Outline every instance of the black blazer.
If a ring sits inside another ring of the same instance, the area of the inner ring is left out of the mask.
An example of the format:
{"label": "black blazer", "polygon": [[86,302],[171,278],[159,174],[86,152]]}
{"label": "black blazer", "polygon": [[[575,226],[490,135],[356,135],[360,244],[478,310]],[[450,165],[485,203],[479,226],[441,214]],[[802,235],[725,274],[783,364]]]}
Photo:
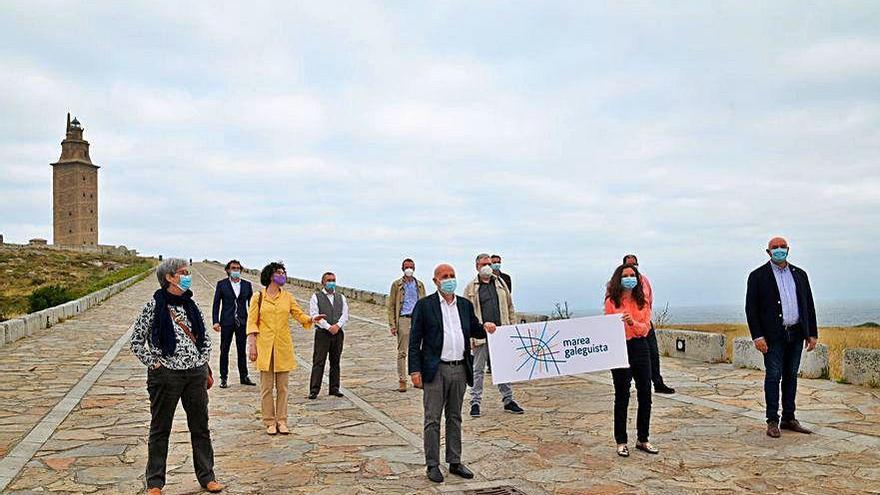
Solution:
{"label": "black blazer", "polygon": [[[410,374],[420,371],[424,382],[432,382],[439,368],[444,339],[443,321],[439,291],[419,300],[413,309],[409,345],[408,369]],[[473,360],[470,343],[471,337],[478,338],[485,338],[485,331],[476,316],[471,302],[463,297],[456,297],[457,307],[459,314],[464,340],[464,352],[460,359],[465,361],[468,386],[473,386]]]}
{"label": "black blazer", "polygon": [[[748,278],[745,311],[750,332],[753,339],[764,337],[768,342],[779,341],[784,338],[781,298],[771,264],[769,262],[750,273]],[[803,337],[817,337],[817,321],[815,308],[807,273],[801,269],[789,264],[795,284],[801,325],[803,329]]]}
{"label": "black blazer", "polygon": [[[214,296],[212,312],[212,324],[218,323],[222,326],[234,326],[235,306],[236,299],[232,284],[228,277],[217,282]],[[238,310],[239,320],[242,327],[246,325],[248,314],[248,309],[250,300],[253,294],[251,283],[242,279],[238,301]]]}

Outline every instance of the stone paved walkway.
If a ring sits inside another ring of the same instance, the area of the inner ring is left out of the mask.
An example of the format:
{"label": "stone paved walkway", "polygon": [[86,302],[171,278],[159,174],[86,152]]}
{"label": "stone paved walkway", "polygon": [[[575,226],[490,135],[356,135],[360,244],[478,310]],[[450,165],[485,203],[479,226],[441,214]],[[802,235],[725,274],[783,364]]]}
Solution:
{"label": "stone paved walkway", "polygon": [[[484,402],[484,417],[464,420],[464,459],[478,475],[471,485],[449,477],[444,485],[433,485],[425,479],[421,446],[421,391],[396,392],[393,341],[386,328],[358,318],[347,327],[343,363],[344,399],[321,395],[317,401],[307,401],[307,364],[291,375],[290,417],[293,435],[269,437],[261,432],[257,388],[238,386],[233,364],[230,389],[212,389],[210,409],[218,476],[228,484],[228,493],[381,494],[456,493],[467,487],[507,483],[534,494],[628,493],[699,494],[758,493],[880,493],[880,399],[878,391],[820,380],[801,380],[800,416],[820,431],[812,436],[785,434],[781,440],[771,440],[763,433],[760,374],[723,365],[702,365],[671,359],[664,360],[665,376],[681,392],[673,397],[655,396],[651,439],[663,452],[651,457],[635,451],[628,460],[616,457],[611,432],[613,393],[607,373],[515,385],[516,398],[527,411],[523,417],[503,414],[497,390],[489,386]],[[142,489],[149,416],[143,369],[126,347],[8,488],[9,493],[137,493]],[[7,451],[95,363],[128,326],[153,289],[152,277],[117,296],[91,312],[6,348],[0,358],[0,431]],[[183,411],[179,410],[172,439],[168,493],[199,493],[194,479]],[[217,267],[198,264],[194,290],[204,311],[209,311],[214,282],[224,275]],[[382,322],[384,309],[373,305],[351,301],[352,315]],[[307,360],[311,355],[311,333],[292,327],[298,354]],[[293,288],[299,298],[309,293]]]}

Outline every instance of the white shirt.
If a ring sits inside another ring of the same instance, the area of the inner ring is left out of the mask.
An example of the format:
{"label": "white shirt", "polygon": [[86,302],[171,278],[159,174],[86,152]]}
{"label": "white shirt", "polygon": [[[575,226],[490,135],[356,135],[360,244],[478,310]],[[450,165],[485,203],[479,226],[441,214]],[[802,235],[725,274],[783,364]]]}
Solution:
{"label": "white shirt", "polygon": [[[349,310],[346,298],[343,294],[338,294],[342,299],[342,313],[337,323],[340,328],[344,328],[349,320]],[[318,306],[317,295],[313,293],[309,303],[309,313],[312,318],[320,314]],[[332,326],[324,319],[316,322],[317,326],[325,330],[330,328]],[[328,298],[332,306],[335,301],[335,293],[328,293],[325,288],[321,290]]]}
{"label": "white shirt", "polygon": [[241,285],[241,281],[240,278],[238,282],[236,282],[231,279],[230,280],[236,299],[240,296]]}
{"label": "white shirt", "polygon": [[440,294],[440,304],[443,321],[443,329],[444,337],[441,355],[441,361],[458,361],[464,359],[464,337],[457,305],[457,296],[453,297],[452,304],[448,303]]}

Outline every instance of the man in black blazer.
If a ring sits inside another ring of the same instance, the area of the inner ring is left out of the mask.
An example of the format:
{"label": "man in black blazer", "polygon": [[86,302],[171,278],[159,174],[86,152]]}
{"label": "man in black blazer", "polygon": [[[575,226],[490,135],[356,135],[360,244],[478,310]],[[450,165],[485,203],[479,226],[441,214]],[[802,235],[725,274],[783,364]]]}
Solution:
{"label": "man in black blazer", "polygon": [[449,464],[449,472],[469,480],[475,475],[461,463],[461,410],[466,387],[473,384],[473,369],[470,342],[471,337],[484,339],[486,332],[494,333],[495,325],[491,322],[481,325],[469,300],[455,296],[456,283],[454,267],[443,263],[435,268],[433,281],[438,286],[438,291],[419,300],[413,310],[409,346],[408,370],[415,388],[424,388],[423,400],[424,410],[424,447],[427,469],[427,477],[434,482],[443,482],[443,476],[439,468],[440,424],[441,415],[445,412],[446,420],[446,460]]}
{"label": "man in black blazer", "polygon": [[[781,437],[780,428],[807,434],[812,432],[801,425],[795,417],[795,403],[798,373],[803,348],[809,352],[815,349],[818,334],[816,312],[809,282],[806,272],[787,262],[789,247],[785,238],[775,237],[769,241],[767,251],[771,261],[752,271],[748,278],[746,300],[746,314],[749,327],[756,349],[763,353],[766,372],[764,385],[767,413],[767,435],[774,438]],[[780,382],[782,394],[782,409],[781,424],[779,414]]]}
{"label": "man in black blazer", "polygon": [[235,338],[237,357],[237,362],[241,384],[252,386],[257,385],[249,379],[246,355],[246,325],[250,300],[253,294],[251,282],[241,279],[241,264],[236,260],[230,260],[225,267],[228,277],[218,282],[215,290],[212,311],[213,329],[221,334],[220,373],[220,388],[227,388],[229,352],[233,338]]}

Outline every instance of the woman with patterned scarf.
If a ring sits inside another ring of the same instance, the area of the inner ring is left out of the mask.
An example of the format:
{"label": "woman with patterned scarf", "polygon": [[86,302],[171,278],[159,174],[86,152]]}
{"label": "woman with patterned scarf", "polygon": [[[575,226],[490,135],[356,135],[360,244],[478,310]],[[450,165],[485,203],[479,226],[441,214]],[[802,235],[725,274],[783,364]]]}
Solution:
{"label": "woman with patterned scarf", "polygon": [[209,362],[211,346],[210,336],[206,333],[203,315],[194,300],[190,289],[192,281],[187,260],[171,258],[161,263],[156,272],[161,287],[146,304],[133,327],[130,349],[147,368],[147,389],[149,394],[151,418],[145,479],[148,495],[160,495],[165,484],[167,454],[173,419],[178,402],[182,402],[189,426],[195,471],[199,483],[209,492],[218,493],[225,487],[215,480],[213,450],[208,423]]}

